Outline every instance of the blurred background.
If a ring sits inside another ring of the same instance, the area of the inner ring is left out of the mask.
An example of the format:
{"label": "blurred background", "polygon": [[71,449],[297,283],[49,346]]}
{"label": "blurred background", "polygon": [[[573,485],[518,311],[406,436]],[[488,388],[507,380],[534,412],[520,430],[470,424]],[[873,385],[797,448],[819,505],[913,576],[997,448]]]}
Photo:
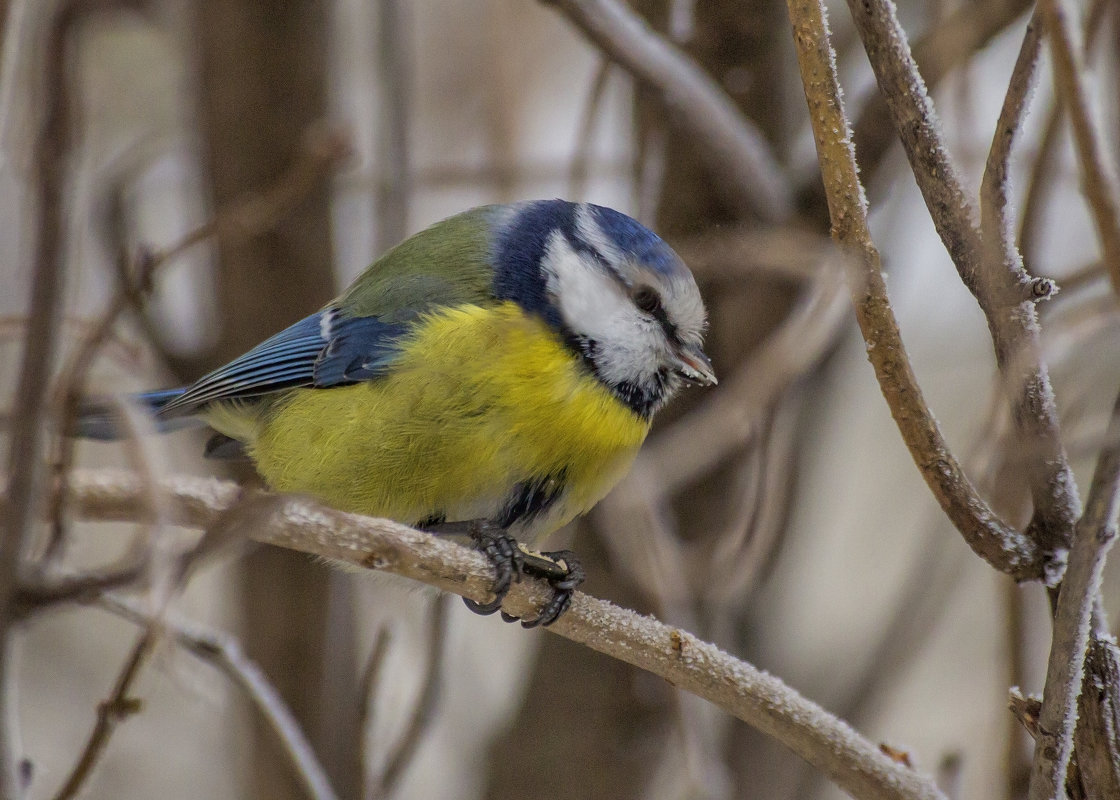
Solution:
{"label": "blurred background", "polygon": [[[663,413],[631,476],[589,517],[552,540],[582,554],[590,592],[688,629],[774,674],[933,774],[954,797],[1023,797],[1029,742],[1006,709],[1009,686],[1040,692],[1051,629],[1042,588],[1015,585],[975,557],[939,511],[901,441],[874,379],[828,239],[828,223],[785,4],[774,0],[637,0],[632,6],[659,34],[695,59],[759,131],[791,210],[758,215],[727,199],[726,175],[712,173],[659,93],[611,62],[558,10],[530,0],[197,0],[86,3],[65,54],[74,113],[62,211],[66,260],[61,368],[136,266],[137,254],[171,247],[213,219],[213,232],[159,268],[149,297],[125,309],[90,370],[87,392],[100,394],[187,383],[321,305],[384,250],[436,220],[477,204],[556,196],[614,206],[655,228],[697,273],[711,312],[710,348],[722,383],[712,391],[690,390]],[[780,745],[662,681],[543,631],[527,632],[369,575],[341,572],[294,553],[243,548],[201,566],[175,604],[175,613],[236,633],[299,717],[340,798],[832,798],[841,793]],[[1005,519],[1024,525],[1031,512],[1023,478],[1007,455],[1009,431],[984,320],[942,248],[884,113],[846,6],[831,9],[841,75],[895,308],[925,395],[959,458]],[[1120,326],[1082,197],[1066,126],[1056,109],[1047,62],[1014,163],[1013,186],[1027,268],[1065,286],[1043,309],[1044,336],[1068,446],[1084,488],[1120,376]],[[91,798],[305,797],[288,761],[238,691],[220,672],[165,644],[135,687],[143,711],[122,723],[82,795]],[[19,637],[19,726],[34,769],[31,797],[52,797],[72,766],[138,632],[134,626],[95,607],[66,605],[32,618]],[[46,47],[60,0],[0,0],[0,242],[1,386],[14,388],[30,286],[38,179],[32,154],[47,95]],[[1021,0],[909,0],[899,9],[969,189],[976,194],[999,105],[1032,7]],[[1088,28],[1093,99],[1115,159],[1119,38],[1114,5],[1098,2]],[[204,435],[187,431],[145,442],[142,461],[154,470],[252,479],[201,457]],[[130,546],[129,526],[74,523],[65,558],[74,568],[107,562]],[[134,466],[138,456],[116,445],[82,442],[74,457],[81,466]]]}

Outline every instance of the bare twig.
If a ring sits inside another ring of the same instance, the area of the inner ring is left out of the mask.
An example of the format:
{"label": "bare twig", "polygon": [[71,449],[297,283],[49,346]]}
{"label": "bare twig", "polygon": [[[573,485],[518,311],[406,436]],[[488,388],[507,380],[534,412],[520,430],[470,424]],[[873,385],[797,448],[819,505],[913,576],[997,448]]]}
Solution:
{"label": "bare twig", "polygon": [[[937,86],[945,77],[964,64],[1031,6],[1029,0],[992,0],[980,3],[965,3],[959,5],[914,42],[914,56],[930,88]],[[854,140],[864,175],[871,175],[896,137],[890,122],[887,106],[881,95],[873,95],[854,121]]]}
{"label": "bare twig", "polygon": [[569,179],[571,200],[580,200],[585,196],[590,173],[593,136],[596,121],[601,110],[606,93],[606,88],[613,69],[612,63],[606,57],[601,57],[591,84],[587,98],[584,102],[574,152],[571,161]]}
{"label": "bare twig", "polygon": [[69,800],[79,793],[107,745],[116,725],[125,718],[139,712],[142,703],[137,699],[130,697],[129,693],[144,663],[152,651],[157,639],[157,627],[153,619],[139,637],[123,667],[109,698],[98,705],[96,723],[83,751],[64,783],[54,796],[54,800]]}
{"label": "bare twig", "polygon": [[846,309],[840,265],[832,258],[819,261],[815,277],[784,321],[724,384],[724,391],[710,394],[696,410],[666,430],[653,436],[640,455],[639,470],[653,470],[662,493],[671,494],[750,441],[758,432],[771,407],[792,383],[800,378],[821,360],[840,332]]}
{"label": "bare twig", "polygon": [[440,595],[431,606],[428,622],[426,666],[421,685],[421,690],[404,731],[389,756],[377,783],[369,795],[369,799],[391,797],[415,754],[434,716],[438,698],[446,646],[446,621],[448,613],[448,596]]}
{"label": "bare twig", "polygon": [[972,291],[988,320],[998,364],[1012,402],[1012,417],[1025,446],[1034,457],[1025,465],[1035,509],[1029,532],[1040,548],[1039,560],[1031,566],[1035,573],[1017,574],[1017,578],[1040,578],[1050,586],[1060,579],[1073,526],[1080,512],[1080,501],[1060,436],[1059,423],[1047,368],[1041,356],[1035,300],[1049,294],[1019,266],[991,262],[985,258],[981,235],[974,223],[954,165],[942,140],[938,118],[912,56],[894,6],[889,0],[849,0],[848,4],[921,191],[936,228],[965,285]]}
{"label": "bare twig", "polygon": [[[1045,228],[1043,216],[1046,203],[1061,182],[1057,180],[1061,159],[1056,157],[1057,147],[1062,129],[1064,104],[1053,98],[1042,137],[1028,183],[1027,193],[1023,208],[1023,217],[1019,237],[1019,248],[1029,270],[1039,262],[1039,241]],[[1086,57],[1100,40],[1102,31],[1107,31],[1109,26],[1104,23],[1106,12],[1114,7],[1110,0],[1092,0],[1084,20],[1084,33]],[[1068,288],[1068,279],[1062,282],[1063,289]]]}
{"label": "bare twig", "polygon": [[37,193],[35,257],[27,332],[14,404],[7,468],[12,478],[0,533],[0,657],[0,708],[0,797],[11,800],[23,795],[18,753],[14,753],[15,733],[8,727],[16,715],[7,707],[14,699],[8,690],[11,665],[8,644],[23,556],[30,542],[41,476],[41,451],[49,380],[57,344],[64,277],[62,231],[63,189],[71,151],[71,136],[75,127],[68,71],[70,36],[87,13],[106,7],[128,8],[144,4],[122,0],[113,3],[72,0],[54,12],[45,47],[45,107],[35,147]]}
{"label": "bare twig", "polygon": [[1070,21],[1070,11],[1064,0],[1041,0],[1039,7],[1045,22],[1051,48],[1054,76],[1058,96],[1066,106],[1081,169],[1082,183],[1089,201],[1089,206],[1101,244],[1104,260],[1109,269],[1114,291],[1120,293],[1120,203],[1117,196],[1115,171],[1103,148],[1083,82],[1084,67],[1077,27]]}
{"label": "bare twig", "polygon": [[[769,675],[684,632],[586,595],[576,594],[570,611],[549,630],[660,676],[676,686],[704,698],[773,737],[824,772],[852,795],[876,800],[943,797],[927,778],[888,759],[876,746],[842,722]],[[299,498],[278,496],[249,527],[255,540],[361,566],[389,571],[480,601],[489,600],[492,570],[483,555],[450,541],[388,521],[347,515]],[[137,513],[139,482],[134,475],[106,470],[76,472],[71,482],[70,508],[86,519],[128,519]],[[237,486],[217,480],[178,477],[163,482],[175,519],[183,525],[205,526],[237,499]],[[539,581],[524,581],[512,587],[503,608],[513,615],[533,615],[551,592]]]}
{"label": "bare twig", "polygon": [[888,298],[879,255],[871,239],[867,224],[866,203],[852,148],[849,123],[843,107],[823,6],[815,0],[788,0],[790,16],[833,225],[833,236],[848,256],[845,262],[851,266],[850,287],[858,321],[867,344],[868,354],[895,421],[915,461],[944,511],[975,552],[996,568],[1020,578],[1036,576],[1042,572],[1041,554],[1034,543],[1001,520],[978,494],[951,452],[924,400],[906,354]]}
{"label": "bare twig", "polygon": [[411,31],[409,27],[411,3],[400,0],[377,0],[379,74],[384,100],[379,107],[381,124],[380,177],[375,225],[378,251],[384,251],[402,241],[408,233],[408,222],[412,183],[410,150],[411,96],[414,61]]}
{"label": "bare twig", "polygon": [[361,793],[362,798],[369,796],[373,790],[370,783],[370,755],[368,745],[369,738],[368,734],[374,722],[376,707],[375,699],[380,683],[381,675],[392,638],[388,626],[383,625],[378,630],[358,686],[358,695],[360,704],[358,726],[361,737],[361,749],[363,773],[363,785]]}
{"label": "bare twig", "polygon": [[[123,313],[130,308],[137,307],[151,289],[156,272],[163,266],[213,236],[223,236],[232,241],[242,241],[268,231],[334,167],[349,154],[350,146],[344,132],[316,127],[306,133],[298,156],[278,179],[258,195],[248,197],[219,211],[213,219],[187,234],[167,248],[160,250],[141,249],[136,259],[132,276],[122,268],[123,280],[109,305],[85,335],[62,371],[59,385],[54,394],[59,433],[52,462],[51,480],[58,486],[65,482],[74,457],[77,440],[64,434],[77,417],[90,370]],[[53,494],[50,515],[52,531],[44,551],[43,566],[58,558],[64,538],[63,509],[59,504],[66,493],[62,491]]]}
{"label": "bare twig", "polygon": [[991,257],[997,260],[1003,267],[1013,272],[1021,272],[1023,267],[1015,246],[1011,213],[1009,206],[1009,175],[1011,150],[1026,114],[1029,97],[1036,82],[1042,43],[1042,23],[1037,12],[1028,24],[1017,60],[1012,73],[989,153],[981,185],[981,231],[984,244]]}
{"label": "bare twig", "polygon": [[[312,800],[338,800],[307,739],[291,711],[256,663],[245,654],[239,640],[229,634],[165,615],[158,622],[175,641],[200,659],[213,665],[240,687],[274,732]],[[138,608],[136,604],[121,598],[105,597],[100,601],[105,608],[138,624],[151,626],[157,620]]]}
{"label": "bare twig", "polygon": [[[1026,657],[1024,641],[1026,630],[1022,594],[1025,588],[1008,581],[1001,590],[1006,602],[1006,616],[1007,685],[1016,687],[1026,685]],[[1004,759],[1005,783],[1005,800],[1017,800],[1025,795],[1028,784],[1031,763],[1021,733],[1021,724],[1014,715],[1008,715]]]}
{"label": "bare twig", "polygon": [[793,207],[791,187],[770,147],[759,130],[741,114],[724,92],[694,61],[654,32],[641,18],[618,0],[544,0],[559,10],[610,58],[660,94],[678,125],[692,134],[697,148],[713,172],[721,176],[720,186],[726,188],[728,198],[745,214],[774,222],[787,218]]}
{"label": "bare twig", "polygon": [[[1057,179],[1061,160],[1056,157],[1063,121],[1062,107],[1060,103],[1052,101],[1034,162],[1027,181],[1026,196],[1023,202],[1022,215],[1018,239],[1018,248],[1029,272],[1034,273],[1040,262],[1040,243],[1045,232],[1047,203],[1060,183]],[[1063,289],[1068,288],[1063,280]]]}
{"label": "bare twig", "polygon": [[1085,513],[1078,523],[1070,555],[1069,566],[1059,594],[1032,771],[1029,798],[1033,800],[1049,800],[1056,797],[1064,785],[1069,758],[1073,750],[1074,731],[1077,718],[1077,700],[1081,690],[1085,661],[1090,635],[1090,620],[1098,593],[1106,555],[1116,536],[1116,519],[1120,509],[1120,396],[1118,396],[1093,477]]}

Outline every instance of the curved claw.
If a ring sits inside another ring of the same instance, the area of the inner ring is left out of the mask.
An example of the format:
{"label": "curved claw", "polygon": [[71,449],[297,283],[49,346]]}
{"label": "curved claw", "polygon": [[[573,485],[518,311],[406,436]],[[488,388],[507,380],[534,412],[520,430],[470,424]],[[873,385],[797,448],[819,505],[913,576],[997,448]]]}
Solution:
{"label": "curved claw", "polygon": [[502,610],[502,619],[507,622],[520,621],[523,628],[548,627],[569,609],[575,589],[584,581],[585,574],[575,554],[568,550],[538,553],[523,549],[506,531],[487,524],[474,524],[469,532],[476,546],[494,566],[495,576],[493,587],[494,599],[483,604],[463,597],[464,603],[472,612],[482,615],[489,615],[499,611],[513,581],[520,581],[523,572],[545,578],[553,589],[553,594],[535,618],[519,620]]}
{"label": "curved claw", "polygon": [[552,596],[536,618],[521,621],[523,628],[546,627],[552,624],[569,609],[575,590],[585,579],[585,573],[578,559],[572,551],[563,550],[539,554],[564,570],[563,577],[548,577],[548,581],[553,590]]}
{"label": "curved claw", "polygon": [[[478,603],[464,596],[462,599],[467,608],[474,613],[481,615],[490,615],[499,610],[504,599],[504,593],[496,596],[494,600],[488,603]],[[503,611],[503,618],[507,615]]]}
{"label": "curved claw", "polygon": [[516,542],[506,531],[483,524],[473,524],[470,530],[470,534],[477,548],[487,559],[495,569],[495,576],[492,591],[495,596],[491,602],[480,603],[463,597],[465,605],[473,612],[482,615],[490,615],[499,610],[513,581],[520,581],[523,567],[523,559],[521,551]]}

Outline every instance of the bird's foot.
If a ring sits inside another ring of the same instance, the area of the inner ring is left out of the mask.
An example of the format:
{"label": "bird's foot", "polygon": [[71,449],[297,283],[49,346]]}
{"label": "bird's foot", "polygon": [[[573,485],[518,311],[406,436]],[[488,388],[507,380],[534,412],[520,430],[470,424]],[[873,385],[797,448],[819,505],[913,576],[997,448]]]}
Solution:
{"label": "bird's foot", "polygon": [[467,536],[494,567],[495,577],[492,589],[495,598],[483,604],[464,597],[464,604],[472,611],[481,615],[489,615],[499,611],[512,583],[520,581],[522,574],[545,579],[553,589],[553,594],[536,618],[520,619],[502,611],[502,619],[508,622],[520,621],[525,628],[551,625],[569,608],[574,591],[585,580],[585,574],[575,554],[567,550],[547,552],[534,551],[517,542],[506,530],[483,520],[448,522],[441,520],[430,520],[418,526],[438,535],[451,536]]}
{"label": "bird's foot", "polygon": [[479,603],[464,597],[464,603],[473,612],[482,615],[492,614],[499,610],[513,581],[520,581],[524,568],[524,554],[519,544],[506,530],[483,524],[479,524],[471,527],[470,535],[476,547],[487,559],[495,569],[495,577],[492,591],[495,596],[493,600],[487,603]]}
{"label": "bird's foot", "polygon": [[[523,628],[546,627],[552,624],[569,609],[575,590],[585,579],[585,573],[576,555],[571,551],[567,550],[544,552],[539,553],[522,549],[523,557],[522,572],[546,579],[553,590],[551,597],[536,617],[531,619],[520,619]],[[517,618],[502,612],[502,618],[508,622],[517,621]]]}

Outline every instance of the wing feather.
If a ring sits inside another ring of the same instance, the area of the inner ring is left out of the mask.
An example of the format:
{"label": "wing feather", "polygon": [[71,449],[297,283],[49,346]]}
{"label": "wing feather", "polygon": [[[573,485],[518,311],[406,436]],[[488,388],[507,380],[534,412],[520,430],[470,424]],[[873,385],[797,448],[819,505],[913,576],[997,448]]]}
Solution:
{"label": "wing feather", "polygon": [[229,400],[246,400],[297,387],[329,388],[375,378],[385,370],[395,357],[397,341],[410,325],[403,323],[386,323],[374,317],[347,317],[337,307],[329,307],[292,325],[236,359],[203,377],[180,395],[161,407],[159,413],[166,416],[188,413],[210,403]]}

